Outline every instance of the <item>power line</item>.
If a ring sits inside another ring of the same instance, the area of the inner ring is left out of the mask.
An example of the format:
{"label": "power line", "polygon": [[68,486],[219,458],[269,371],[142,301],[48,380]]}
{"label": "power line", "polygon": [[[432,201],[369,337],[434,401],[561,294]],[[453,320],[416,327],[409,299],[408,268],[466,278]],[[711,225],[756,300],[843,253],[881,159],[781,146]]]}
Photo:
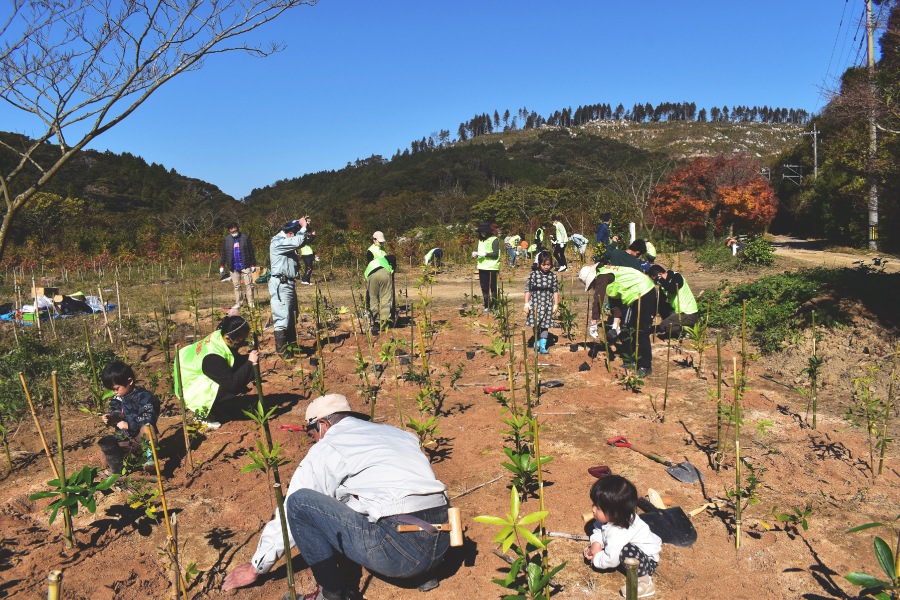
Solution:
{"label": "power line", "polygon": [[[845,17],[849,0],[845,0],[845,5],[842,14],[832,51],[826,71],[826,75],[823,79],[823,87],[827,86],[827,83],[831,73],[831,67],[837,44],[840,38],[840,34],[843,27],[843,21]],[[821,101],[821,93],[817,99],[817,101],[813,113],[815,114]],[[849,25],[848,27],[848,33],[849,31]]]}

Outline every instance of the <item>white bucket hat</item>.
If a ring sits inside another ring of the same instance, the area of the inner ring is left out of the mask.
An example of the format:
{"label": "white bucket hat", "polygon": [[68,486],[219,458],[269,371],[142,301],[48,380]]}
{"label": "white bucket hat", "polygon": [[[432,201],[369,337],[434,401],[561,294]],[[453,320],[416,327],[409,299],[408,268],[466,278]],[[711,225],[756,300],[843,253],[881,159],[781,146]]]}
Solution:
{"label": "white bucket hat", "polygon": [[597,273],[597,265],[596,264],[592,265],[586,265],[582,267],[577,278],[581,281],[585,283],[585,292],[587,292],[591,284],[596,277]]}

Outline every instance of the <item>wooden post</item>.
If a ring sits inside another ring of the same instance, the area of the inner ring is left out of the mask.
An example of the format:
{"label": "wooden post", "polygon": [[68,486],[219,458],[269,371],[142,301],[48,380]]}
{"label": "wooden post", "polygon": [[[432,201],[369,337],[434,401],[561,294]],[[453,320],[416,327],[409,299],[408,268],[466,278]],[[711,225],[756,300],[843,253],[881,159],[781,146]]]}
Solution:
{"label": "wooden post", "polygon": [[120,337],[122,334],[122,318],[121,301],[119,289],[119,282],[117,277],[115,283],[116,295],[117,299],[117,303],[118,319],[117,324],[118,330]]}
{"label": "wooden post", "polygon": [[157,477],[157,481],[160,492],[160,498],[168,535],[169,551],[173,559],[178,575],[178,579],[183,600],[187,600],[187,597],[185,584],[178,561],[178,554],[177,539],[176,535],[173,531],[173,526],[170,520],[165,497],[163,485],[163,479],[160,471],[156,449],[157,445],[157,437],[152,428],[148,428],[151,440],[151,448]]}
{"label": "wooden post", "polygon": [[104,300],[102,292],[102,285],[98,285],[98,292],[101,304],[101,309],[103,313],[105,325],[106,330],[111,344],[114,345],[114,342],[109,323],[107,312],[107,306]]}

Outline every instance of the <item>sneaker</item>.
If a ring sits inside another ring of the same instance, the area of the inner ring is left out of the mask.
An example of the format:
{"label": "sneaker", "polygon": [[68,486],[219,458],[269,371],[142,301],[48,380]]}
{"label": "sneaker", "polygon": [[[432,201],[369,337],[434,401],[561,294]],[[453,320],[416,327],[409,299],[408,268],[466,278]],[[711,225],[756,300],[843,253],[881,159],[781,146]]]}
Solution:
{"label": "sneaker", "polygon": [[487,314],[489,313],[489,309],[484,309],[483,312],[483,314]]}
{"label": "sneaker", "polygon": [[[641,581],[645,578],[639,578],[637,588],[637,598],[648,597],[654,595],[656,590],[652,577],[647,576],[645,581]],[[626,586],[623,586],[620,590],[621,596],[626,597]]]}
{"label": "sneaker", "polygon": [[255,308],[255,304],[252,302],[248,302],[248,307],[251,308]]}
{"label": "sneaker", "polygon": [[221,423],[216,421],[198,420],[197,422],[202,425],[208,429],[213,430],[221,428]]}
{"label": "sneaker", "polygon": [[567,266],[561,266],[558,270],[558,272],[563,272],[567,270]]}
{"label": "sneaker", "polygon": [[219,281],[221,282],[230,281],[231,279],[230,275],[226,275]]}
{"label": "sneaker", "polygon": [[306,285],[312,285],[311,282],[301,281],[301,284]]}
{"label": "sneaker", "polygon": [[236,304],[231,307],[231,308],[236,310],[239,309],[240,309],[241,305],[240,303],[236,303]]}

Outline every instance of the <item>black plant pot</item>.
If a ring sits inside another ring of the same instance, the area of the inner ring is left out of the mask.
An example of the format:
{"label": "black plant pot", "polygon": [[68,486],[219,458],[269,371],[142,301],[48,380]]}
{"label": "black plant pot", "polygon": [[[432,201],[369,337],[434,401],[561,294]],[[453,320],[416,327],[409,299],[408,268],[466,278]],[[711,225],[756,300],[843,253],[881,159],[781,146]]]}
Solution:
{"label": "black plant pot", "polygon": [[573,353],[578,351],[580,344],[574,343],[576,344],[570,344],[570,352],[572,352]]}
{"label": "black plant pot", "polygon": [[310,360],[310,366],[313,367],[317,367],[319,363],[318,357],[311,357]]}
{"label": "black plant pot", "polygon": [[409,365],[410,363],[410,358],[407,356],[403,356],[401,357],[400,358],[400,365]]}
{"label": "black plant pot", "polygon": [[374,366],[374,370],[378,373],[380,373],[382,372],[384,368],[383,365],[379,364],[375,364]]}
{"label": "black plant pot", "polygon": [[473,351],[468,351],[467,350],[466,355],[467,360],[471,360],[474,359],[475,355],[475,352]]}

